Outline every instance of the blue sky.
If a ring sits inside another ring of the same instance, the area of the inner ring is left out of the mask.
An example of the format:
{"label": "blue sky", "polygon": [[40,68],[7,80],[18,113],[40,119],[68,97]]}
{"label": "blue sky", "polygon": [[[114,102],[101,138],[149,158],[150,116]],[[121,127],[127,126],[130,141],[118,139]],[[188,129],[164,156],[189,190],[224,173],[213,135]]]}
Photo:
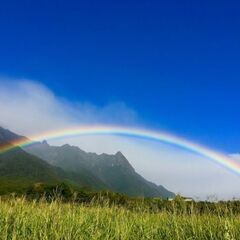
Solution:
{"label": "blue sky", "polygon": [[57,96],[73,101],[83,101],[90,102],[99,107],[104,106],[112,102],[123,102],[138,113],[143,124],[152,128],[159,128],[196,141],[208,146],[228,152],[240,152],[240,70],[239,66],[240,62],[240,4],[235,1],[85,1],[1,1],[0,12],[0,75],[15,78],[25,78],[39,81],[53,91]]}

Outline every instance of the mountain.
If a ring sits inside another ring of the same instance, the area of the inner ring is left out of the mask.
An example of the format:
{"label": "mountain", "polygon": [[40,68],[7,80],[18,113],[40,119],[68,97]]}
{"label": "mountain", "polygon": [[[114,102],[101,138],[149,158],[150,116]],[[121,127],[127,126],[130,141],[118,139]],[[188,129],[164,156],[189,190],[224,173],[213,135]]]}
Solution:
{"label": "mountain", "polygon": [[166,198],[175,196],[174,194],[163,187],[148,181],[138,174],[121,152],[118,152],[114,155],[104,154],[88,153],[75,146],[71,146],[67,144],[59,147],[57,146],[50,146],[45,140],[41,143],[36,143],[25,148],[26,151],[43,159],[52,165],[57,166],[67,171],[71,171],[81,175],[85,172],[89,175],[93,175],[102,181],[108,189],[131,196],[158,197]]}
{"label": "mountain", "polygon": [[[41,142],[37,142],[24,148],[16,147],[10,151],[4,153],[0,153],[0,194],[7,189],[15,189],[19,187],[26,188],[31,184],[38,182],[54,183],[65,182],[77,187],[86,187],[97,190],[106,189],[132,196],[157,197],[165,198],[174,196],[174,194],[163,187],[148,181],[138,174],[120,151],[113,155],[105,154],[88,153],[77,147],[66,144],[62,146],[51,146],[45,141]],[[12,144],[14,141],[25,138],[5,129],[0,127],[0,145]]]}

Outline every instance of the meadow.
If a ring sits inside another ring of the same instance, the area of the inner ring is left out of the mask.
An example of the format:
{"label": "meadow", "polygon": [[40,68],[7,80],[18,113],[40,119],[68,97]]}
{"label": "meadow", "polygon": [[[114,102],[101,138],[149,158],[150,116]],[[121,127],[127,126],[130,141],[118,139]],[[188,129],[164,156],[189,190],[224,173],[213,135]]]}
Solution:
{"label": "meadow", "polygon": [[36,239],[43,240],[51,239],[54,240],[65,240],[82,239],[86,240],[95,239],[176,239],[203,239],[207,240],[214,239],[224,239],[228,240],[235,239],[240,239],[240,216],[229,211],[223,210],[224,214],[209,211],[202,213],[195,211],[193,207],[191,212],[179,212],[177,205],[174,205],[173,211],[164,210],[158,211],[149,211],[149,209],[143,208],[132,210],[121,206],[105,204],[101,205],[93,203],[85,204],[87,203],[64,202],[56,200],[50,202],[43,200],[28,200],[24,197],[18,198],[2,198],[0,201],[0,239],[5,240],[10,239],[23,240],[27,239],[32,240]]}

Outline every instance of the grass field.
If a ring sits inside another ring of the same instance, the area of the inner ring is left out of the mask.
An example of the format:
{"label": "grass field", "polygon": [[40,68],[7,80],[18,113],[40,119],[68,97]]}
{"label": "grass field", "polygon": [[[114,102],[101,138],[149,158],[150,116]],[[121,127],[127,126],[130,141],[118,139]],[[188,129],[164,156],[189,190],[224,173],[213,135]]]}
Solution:
{"label": "grass field", "polygon": [[154,213],[135,211],[130,211],[124,208],[118,207],[100,207],[69,203],[61,203],[56,201],[51,203],[43,202],[26,201],[22,198],[20,199],[0,200],[0,239],[17,239],[21,240],[28,239],[50,239],[54,240],[73,239],[170,239],[236,239],[240,239],[240,217],[235,215],[221,216],[210,214],[179,214],[164,212]]}

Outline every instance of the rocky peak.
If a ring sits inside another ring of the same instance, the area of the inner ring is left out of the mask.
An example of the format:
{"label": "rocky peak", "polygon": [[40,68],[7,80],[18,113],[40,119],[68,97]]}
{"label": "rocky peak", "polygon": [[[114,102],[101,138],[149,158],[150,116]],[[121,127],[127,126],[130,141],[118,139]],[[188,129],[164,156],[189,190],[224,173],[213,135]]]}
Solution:
{"label": "rocky peak", "polygon": [[43,146],[49,147],[50,146],[46,140],[43,140],[42,143]]}
{"label": "rocky peak", "polygon": [[121,158],[125,158],[123,154],[121,154],[123,153],[119,151],[114,155],[117,157]]}
{"label": "rocky peak", "polygon": [[117,166],[122,166],[122,167],[130,169],[134,171],[134,168],[132,166],[123,154],[119,151],[114,155],[114,159]]}

